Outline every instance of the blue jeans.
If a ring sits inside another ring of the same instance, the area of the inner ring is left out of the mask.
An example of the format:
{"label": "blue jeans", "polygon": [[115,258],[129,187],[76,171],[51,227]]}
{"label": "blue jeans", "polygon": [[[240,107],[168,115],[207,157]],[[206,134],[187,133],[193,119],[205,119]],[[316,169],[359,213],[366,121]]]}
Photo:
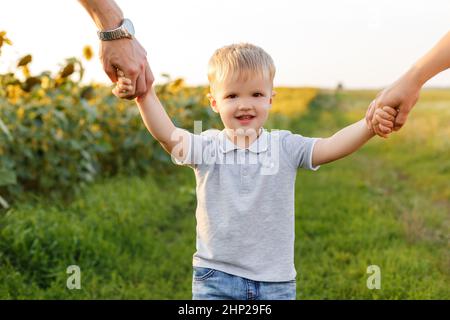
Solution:
{"label": "blue jeans", "polygon": [[193,300],[296,300],[296,280],[284,282],[270,282],[256,281],[244,278],[213,269],[193,266],[193,271],[192,290]]}

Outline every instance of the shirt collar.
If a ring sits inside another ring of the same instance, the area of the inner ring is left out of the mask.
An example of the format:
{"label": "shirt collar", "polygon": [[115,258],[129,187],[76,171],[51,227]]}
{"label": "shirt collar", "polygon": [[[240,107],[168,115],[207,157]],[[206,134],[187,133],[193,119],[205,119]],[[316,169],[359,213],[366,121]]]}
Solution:
{"label": "shirt collar", "polygon": [[[268,145],[268,134],[265,128],[260,128],[260,135],[247,149],[252,152],[257,154],[263,152],[267,151]],[[241,149],[236,145],[227,137],[226,133],[226,129],[223,129],[219,134],[219,146],[220,150],[224,153],[237,149]]]}

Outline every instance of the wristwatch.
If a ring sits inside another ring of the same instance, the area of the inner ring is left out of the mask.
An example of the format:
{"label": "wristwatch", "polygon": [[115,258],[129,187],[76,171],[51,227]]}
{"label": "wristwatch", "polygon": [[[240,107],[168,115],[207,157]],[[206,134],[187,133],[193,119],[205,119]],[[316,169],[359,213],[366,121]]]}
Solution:
{"label": "wristwatch", "polygon": [[124,20],[123,18],[121,25],[117,28],[111,30],[99,31],[97,33],[100,40],[105,41],[117,40],[118,39],[127,38],[132,39],[135,33],[134,27],[132,21],[126,18]]}

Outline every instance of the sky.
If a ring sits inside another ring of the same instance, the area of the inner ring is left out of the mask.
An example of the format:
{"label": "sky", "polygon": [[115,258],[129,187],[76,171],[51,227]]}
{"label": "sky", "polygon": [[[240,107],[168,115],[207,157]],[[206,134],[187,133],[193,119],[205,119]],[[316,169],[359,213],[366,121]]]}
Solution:
{"label": "sky", "polygon": [[[134,22],[137,37],[148,53],[148,59],[157,82],[163,81],[160,73],[169,73],[173,78],[183,77],[189,85],[207,84],[207,63],[215,49],[232,43],[249,42],[263,47],[273,58],[277,69],[274,86],[309,86],[334,88],[339,82],[348,88],[379,88],[387,86],[403,74],[412,64],[429,50],[450,28],[450,0],[444,0],[292,0],[228,0],[224,1],[208,0],[117,0],[125,16]],[[19,57],[29,53],[34,56],[30,71],[37,73],[47,69],[55,73],[68,57],[81,56],[84,45],[91,45],[95,53],[94,59],[85,63],[87,81],[110,83],[98,60],[98,42],[95,25],[83,7],[75,0],[13,0],[0,0],[0,31],[5,30],[13,43],[13,47],[4,47],[0,59],[0,72],[13,69]],[[450,71],[445,71],[428,82],[427,86],[449,87],[450,83]]]}

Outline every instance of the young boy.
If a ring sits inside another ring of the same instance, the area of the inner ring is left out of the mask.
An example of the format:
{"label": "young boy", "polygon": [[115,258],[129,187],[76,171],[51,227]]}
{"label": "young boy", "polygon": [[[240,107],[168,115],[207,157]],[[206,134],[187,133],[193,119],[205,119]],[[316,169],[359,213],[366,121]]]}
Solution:
{"label": "young boy", "polygon": [[[197,134],[175,127],[157,97],[153,88],[144,96],[136,100],[145,125],[152,135],[172,157],[176,164],[189,166],[194,170],[196,178],[197,207],[196,211],[197,227],[196,252],[193,257],[193,280],[192,285],[193,299],[296,299],[296,273],[294,262],[294,191],[297,168],[317,170],[320,165],[345,157],[358,149],[374,136],[372,129],[368,129],[363,119],[341,130],[329,138],[309,138],[283,130],[267,131],[263,126],[267,119],[274,94],[273,87],[275,67],[271,57],[259,47],[249,44],[237,44],[218,49],[210,59],[208,75],[211,90],[208,95],[212,109],[219,114],[224,125],[224,130],[211,129]],[[377,111],[376,120],[392,129],[397,110],[386,107]],[[131,88],[130,81],[118,70],[119,80],[113,94],[123,98]]]}

